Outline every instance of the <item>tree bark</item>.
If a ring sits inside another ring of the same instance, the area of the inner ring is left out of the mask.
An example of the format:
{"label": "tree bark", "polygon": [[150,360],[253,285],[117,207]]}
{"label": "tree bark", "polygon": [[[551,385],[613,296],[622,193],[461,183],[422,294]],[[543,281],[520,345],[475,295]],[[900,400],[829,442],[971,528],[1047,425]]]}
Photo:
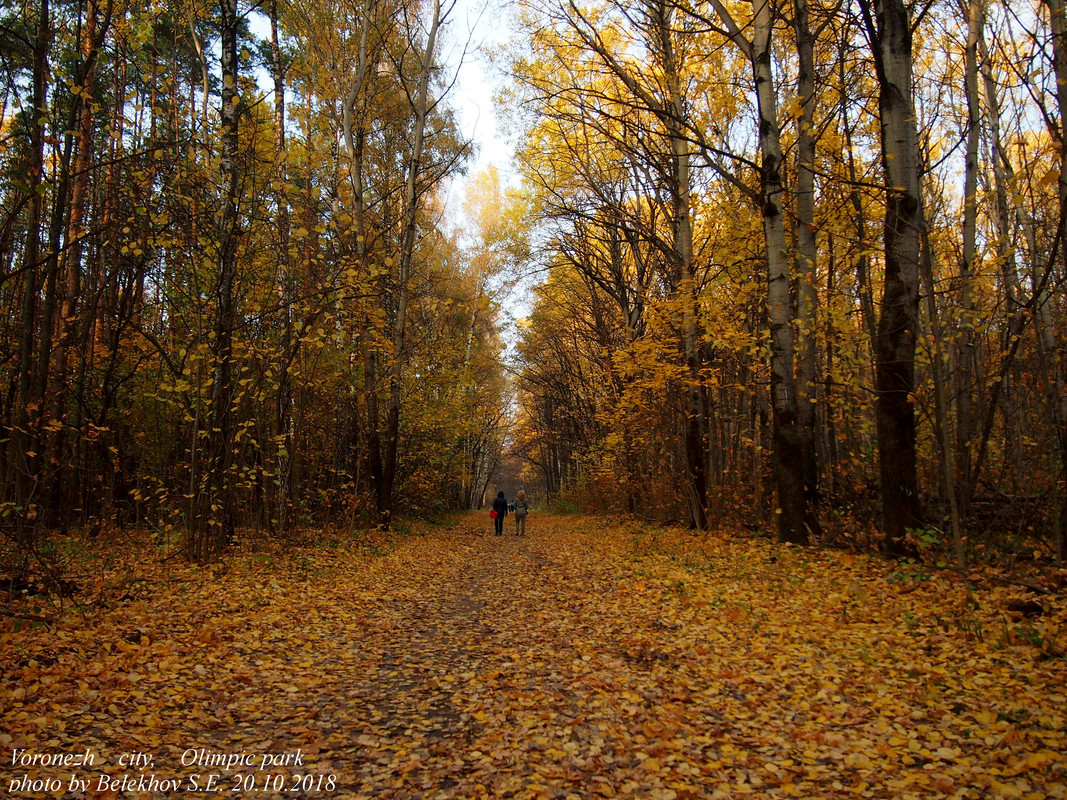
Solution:
{"label": "tree bark", "polygon": [[235,320],[234,297],[239,232],[237,214],[239,107],[237,39],[237,0],[220,0],[221,22],[222,124],[220,161],[221,181],[220,207],[216,219],[216,233],[219,251],[216,290],[216,313],[212,351],[214,366],[211,388],[205,502],[207,507],[201,509],[202,524],[194,557],[201,561],[215,557],[224,550],[234,536],[233,488],[233,413],[231,407],[233,400],[233,335]]}
{"label": "tree bark", "polygon": [[32,506],[37,497],[37,486],[41,459],[38,439],[43,398],[37,394],[39,361],[35,352],[35,332],[38,326],[38,300],[41,255],[40,244],[43,204],[41,188],[43,184],[48,62],[48,53],[51,36],[49,0],[41,0],[38,11],[37,29],[33,44],[33,63],[31,79],[31,108],[26,111],[29,115],[29,156],[26,168],[30,197],[22,262],[23,278],[21,313],[21,333],[17,379],[18,404],[13,419],[12,479],[9,483],[14,490],[12,499],[16,507],[20,544],[24,547],[32,547],[36,513]]}
{"label": "tree bark", "polygon": [[[1067,355],[1062,338],[1058,337],[1051,292],[1043,289],[1037,304],[1037,318],[1040,353],[1049,370],[1048,395],[1059,448],[1060,466],[1060,478],[1053,492],[1053,527],[1055,556],[1061,564],[1067,557],[1067,460]],[[1059,204],[1058,239],[1060,260],[1067,273],[1067,3],[1063,0],[1045,0],[1050,15],[1058,120],[1058,130],[1052,130],[1059,147],[1059,172],[1057,184]]]}
{"label": "tree bark", "polygon": [[760,177],[762,213],[768,274],[768,291],[767,300],[771,342],[771,391],[775,453],[775,474],[778,497],[778,534],[780,541],[806,544],[818,528],[805,491],[805,461],[812,453],[805,453],[805,444],[797,406],[797,393],[794,369],[794,337],[788,251],[784,224],[783,201],[786,196],[781,173],[783,163],[772,62],[773,22],[769,0],[753,0],[751,58],[758,110],[758,129],[761,159]]}
{"label": "tree bark", "polygon": [[279,39],[278,0],[270,0],[268,10],[271,29],[270,38],[271,65],[274,88],[274,124],[276,177],[280,187],[276,194],[278,229],[278,267],[277,292],[282,315],[278,386],[275,414],[276,436],[277,436],[275,518],[280,529],[287,532],[291,522],[292,460],[294,442],[290,369],[297,348],[294,340],[291,301],[290,252],[290,217],[287,190],[285,112],[285,72]]}
{"label": "tree bark", "polygon": [[814,111],[816,104],[815,89],[814,38],[811,32],[808,0],[794,0],[794,22],[798,59],[797,89],[801,110],[797,133],[797,163],[796,222],[797,238],[796,269],[798,302],[796,380],[798,424],[803,460],[803,480],[807,503],[818,504],[820,469],[816,444],[818,440],[816,392],[817,368],[816,354],[818,313],[817,268],[817,248],[815,214],[815,163],[816,153]]}
{"label": "tree bark", "polygon": [[904,0],[860,0],[874,57],[879,90],[879,110],[882,157],[886,194],[884,237],[885,272],[876,343],[877,424],[883,522],[887,550],[894,555],[907,555],[912,549],[907,540],[908,530],[922,527],[915,449],[916,427],[914,409],[916,329],[918,322],[918,286],[921,237],[924,227],[921,191],[921,165],[913,91],[912,25]]}
{"label": "tree bark", "polygon": [[686,461],[690,487],[690,510],[694,528],[702,531],[708,528],[709,493],[706,454],[709,444],[707,435],[707,404],[703,382],[703,361],[698,332],[696,309],[698,302],[693,267],[693,238],[691,204],[691,147],[684,129],[685,110],[679,63],[674,40],[677,35],[673,28],[671,6],[657,1],[654,5],[659,43],[667,89],[665,101],[668,112],[665,119],[671,141],[672,161],[673,244],[677,279],[677,291],[682,307],[682,341],[687,367],[685,442]]}

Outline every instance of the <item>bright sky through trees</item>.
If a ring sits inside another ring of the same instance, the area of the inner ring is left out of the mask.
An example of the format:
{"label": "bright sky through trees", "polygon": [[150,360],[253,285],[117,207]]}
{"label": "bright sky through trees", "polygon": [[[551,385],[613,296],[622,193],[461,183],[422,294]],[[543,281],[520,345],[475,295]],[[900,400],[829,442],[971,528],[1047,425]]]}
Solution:
{"label": "bright sky through trees", "polygon": [[[456,80],[448,103],[456,110],[461,130],[474,144],[474,154],[468,165],[468,176],[493,165],[499,169],[506,183],[516,181],[511,165],[515,131],[509,131],[501,117],[493,96],[500,85],[500,73],[492,63],[493,52],[504,44],[512,33],[508,13],[500,0],[459,0],[446,34],[446,41],[441,53],[443,66]],[[270,36],[269,19],[263,14],[253,10],[248,17],[251,31],[259,40],[268,41]],[[273,91],[269,71],[260,68],[256,73],[257,82],[265,92]],[[461,192],[466,182],[462,177],[456,183]]]}
{"label": "bright sky through trees", "polygon": [[493,96],[499,85],[499,74],[491,62],[492,51],[505,43],[510,33],[507,14],[499,0],[460,0],[446,53],[450,67],[458,66],[457,83],[452,101],[459,114],[459,121],[463,132],[475,142],[476,151],[469,170],[471,174],[493,164],[506,176],[511,175],[510,166],[513,144],[509,139],[515,132],[509,131],[499,112]]}

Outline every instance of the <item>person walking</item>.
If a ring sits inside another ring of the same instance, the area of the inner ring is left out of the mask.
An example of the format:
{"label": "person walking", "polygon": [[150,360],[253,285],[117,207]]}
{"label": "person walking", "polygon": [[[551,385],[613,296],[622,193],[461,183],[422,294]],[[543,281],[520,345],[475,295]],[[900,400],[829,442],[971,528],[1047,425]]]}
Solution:
{"label": "person walking", "polygon": [[504,520],[508,512],[508,505],[503,491],[499,491],[495,500],[493,501],[492,510],[496,512],[494,519],[495,527],[495,535],[502,535]]}
{"label": "person walking", "polygon": [[513,513],[515,518],[516,536],[524,536],[526,531],[526,518],[529,512],[529,506],[526,493],[524,489],[520,489],[513,504]]}

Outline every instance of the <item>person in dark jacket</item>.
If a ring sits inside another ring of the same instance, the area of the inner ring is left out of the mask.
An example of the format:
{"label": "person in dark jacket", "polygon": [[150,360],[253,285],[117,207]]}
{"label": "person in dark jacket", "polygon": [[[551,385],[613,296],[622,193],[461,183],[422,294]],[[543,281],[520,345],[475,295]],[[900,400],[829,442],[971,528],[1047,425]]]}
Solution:
{"label": "person in dark jacket", "polygon": [[508,512],[508,505],[503,491],[499,491],[497,496],[493,503],[492,509],[498,513],[494,519],[495,527],[495,535],[502,535],[504,519]]}

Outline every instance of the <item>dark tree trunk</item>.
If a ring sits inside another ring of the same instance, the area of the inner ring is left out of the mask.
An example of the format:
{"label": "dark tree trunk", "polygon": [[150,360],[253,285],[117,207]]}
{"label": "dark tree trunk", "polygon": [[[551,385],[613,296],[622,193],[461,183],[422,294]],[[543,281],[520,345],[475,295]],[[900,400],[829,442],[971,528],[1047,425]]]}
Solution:
{"label": "dark tree trunk", "polygon": [[27,176],[30,192],[22,267],[24,271],[21,316],[22,325],[17,378],[18,403],[13,418],[13,447],[9,468],[12,473],[13,500],[18,514],[19,542],[25,548],[31,547],[36,529],[36,509],[32,506],[36,501],[41,458],[38,443],[42,397],[38,395],[40,363],[35,348],[38,325],[38,298],[40,274],[40,241],[43,210],[42,186],[44,165],[45,111],[48,66],[48,53],[51,34],[49,0],[41,0],[38,10],[37,30],[33,46],[32,91],[32,106],[27,111],[30,143]]}
{"label": "dark tree trunk", "polygon": [[797,89],[802,108],[797,131],[796,252],[797,295],[799,308],[796,369],[798,423],[803,460],[802,468],[805,494],[810,505],[817,505],[819,497],[819,463],[816,446],[818,439],[816,405],[817,363],[816,359],[818,298],[817,287],[817,247],[815,213],[815,164],[816,152],[814,110],[816,105],[815,90],[814,40],[810,29],[808,0],[794,0],[794,27],[797,44],[798,64]]}
{"label": "dark tree trunk", "polygon": [[389,526],[391,518],[400,436],[400,421],[404,373],[408,307],[411,295],[411,282],[414,271],[413,259],[416,241],[418,207],[421,195],[424,167],[423,163],[428,117],[431,110],[430,82],[436,54],[436,42],[443,20],[440,0],[434,0],[417,86],[413,96],[413,141],[407,164],[403,214],[396,280],[397,304],[392,326],[392,348],[388,382],[389,390],[378,493],[378,511],[382,525]]}
{"label": "dark tree trunk", "polygon": [[[1058,340],[1051,292],[1042,292],[1038,300],[1038,320],[1042,354],[1049,367],[1048,394],[1059,447],[1060,475],[1053,492],[1053,527],[1055,556],[1060,564],[1067,558],[1067,350],[1062,339]],[[1058,118],[1059,174],[1058,178],[1059,220],[1058,239],[1060,260],[1065,274],[1067,271],[1067,4],[1062,0],[1045,0],[1049,10],[1053,53]]]}
{"label": "dark tree trunk", "polygon": [[213,351],[214,371],[211,388],[205,500],[206,508],[201,508],[201,528],[198,532],[198,547],[193,555],[199,561],[219,555],[232,539],[234,531],[233,490],[233,413],[231,409],[233,398],[233,335],[235,319],[234,298],[238,238],[237,201],[238,137],[238,104],[237,9],[236,0],[221,0],[222,144],[220,160],[221,180],[221,206],[217,214],[217,233],[219,250]]}
{"label": "dark tree trunk", "polygon": [[915,360],[919,295],[918,289],[921,237],[924,226],[920,180],[921,165],[913,95],[912,22],[903,0],[860,0],[872,47],[878,80],[882,155],[886,194],[886,211],[884,231],[885,273],[876,344],[877,421],[884,534],[888,551],[899,556],[911,551],[906,539],[908,530],[921,527],[915,448],[916,425],[914,412]]}

